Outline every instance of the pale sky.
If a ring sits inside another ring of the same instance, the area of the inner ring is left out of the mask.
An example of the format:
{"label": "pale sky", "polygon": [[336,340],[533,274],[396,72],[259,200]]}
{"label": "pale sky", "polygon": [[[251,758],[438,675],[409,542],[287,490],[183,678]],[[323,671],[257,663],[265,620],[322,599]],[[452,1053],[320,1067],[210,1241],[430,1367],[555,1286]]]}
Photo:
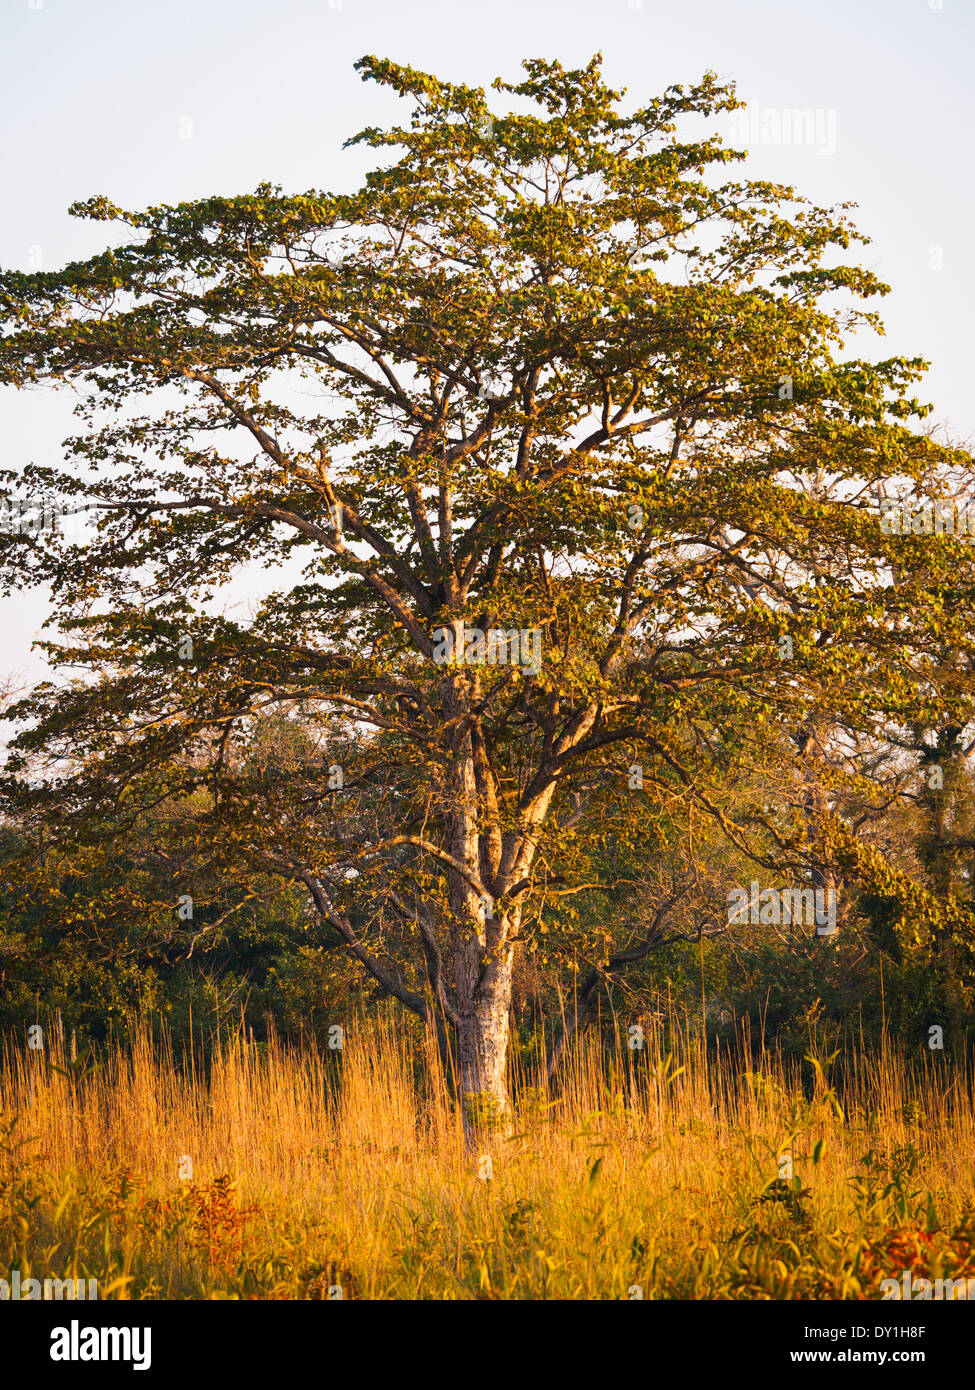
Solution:
{"label": "pale sky", "polygon": [[[710,67],[757,107],[745,132],[723,116],[714,129],[751,153],[738,172],[791,184],[818,204],[856,201],[855,221],[873,242],[854,255],[893,287],[878,307],[888,327],[886,340],[861,345],[862,355],[922,355],[933,365],[919,393],[955,438],[975,439],[975,405],[969,392],[975,201],[971,172],[975,125],[975,0],[678,0],[578,0],[529,4],[448,0],[422,6],[378,0],[57,0],[2,0],[4,206],[0,224],[0,263],[6,268],[53,268],[103,247],[107,228],[67,217],[69,203],[100,192],[127,208],[250,191],[265,180],[295,192],[351,186],[375,155],[340,148],[362,126],[402,119],[408,107],[352,71],[355,60],[368,52],[484,88],[498,75],[518,81],[522,57],[546,57],[577,67],[601,50],[609,85],[628,88],[627,104],[639,105],[674,82],[693,82]],[[60,441],[74,428],[67,397],[47,390],[0,393],[5,466],[60,460]],[[0,671],[33,680],[46,670],[29,648],[47,612],[42,592],[4,601]],[[773,143],[784,110],[809,110],[809,136],[799,143]]]}

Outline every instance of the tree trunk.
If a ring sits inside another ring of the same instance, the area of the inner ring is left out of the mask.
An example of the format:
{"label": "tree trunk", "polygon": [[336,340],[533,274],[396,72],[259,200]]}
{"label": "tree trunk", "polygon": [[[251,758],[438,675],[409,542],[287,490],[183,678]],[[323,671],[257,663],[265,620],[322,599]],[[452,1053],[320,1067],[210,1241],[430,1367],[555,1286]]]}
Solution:
{"label": "tree trunk", "polygon": [[[958,850],[951,827],[952,814],[957,782],[962,765],[961,726],[951,725],[936,730],[936,754],[921,765],[924,778],[919,804],[926,823],[925,831],[918,839],[918,851],[931,890],[942,903],[949,904],[956,896],[958,873]],[[965,1004],[956,939],[950,927],[938,926],[935,931],[935,959],[951,1050],[957,1058],[964,1056],[966,1044]],[[924,755],[930,747],[922,737],[919,751]],[[930,770],[937,767],[941,776],[933,781]]]}
{"label": "tree trunk", "polygon": [[452,671],[443,685],[444,711],[453,724],[463,721],[463,735],[455,742],[445,778],[447,839],[451,855],[467,872],[452,867],[447,874],[453,923],[451,932],[458,1033],[459,1086],[467,1143],[473,1147],[475,1133],[496,1123],[508,1112],[506,1068],[512,983],[512,948],[507,939],[512,924],[500,910],[495,916],[492,875],[496,867],[486,847],[498,834],[482,837],[484,826],[496,821],[495,807],[485,805],[484,786],[479,786],[468,716],[472,691],[464,678]]}
{"label": "tree trunk", "polygon": [[[465,1130],[470,1144],[476,1133],[502,1123],[508,1111],[506,1068],[510,1026],[512,975],[510,949],[504,951],[482,971],[480,959],[469,963],[476,968],[474,988],[460,1001],[458,1035],[460,1088]],[[464,978],[469,981],[474,971],[464,968]]]}

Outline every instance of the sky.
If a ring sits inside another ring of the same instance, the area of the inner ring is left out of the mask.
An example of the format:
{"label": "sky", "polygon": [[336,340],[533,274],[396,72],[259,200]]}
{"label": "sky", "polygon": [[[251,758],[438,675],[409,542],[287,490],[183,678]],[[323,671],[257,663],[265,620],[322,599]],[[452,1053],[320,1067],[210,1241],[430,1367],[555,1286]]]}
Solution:
{"label": "sky", "polygon": [[[342,143],[364,126],[403,120],[407,107],[353,71],[357,58],[373,53],[469,85],[488,87],[497,75],[517,82],[523,57],[542,57],[581,67],[599,50],[609,85],[626,88],[633,107],[711,68],[751,104],[748,117],[721,116],[714,127],[730,144],[749,149],[739,174],[789,183],[818,205],[856,202],[855,222],[872,240],[855,257],[893,287],[879,307],[887,338],[859,349],[865,355],[921,355],[932,364],[919,395],[934,406],[931,418],[958,440],[975,441],[975,404],[968,386],[973,357],[969,328],[975,278],[969,231],[975,224],[975,186],[970,174],[975,126],[975,0],[679,0],[561,0],[535,4],[449,0],[423,5],[360,0],[0,0],[0,48],[5,76],[0,98],[5,195],[0,220],[0,267],[52,269],[104,247],[107,228],[69,217],[69,204],[100,192],[127,209],[251,191],[264,180],[292,192],[353,188],[374,156],[363,148],[343,152]],[[61,460],[60,441],[75,428],[68,397],[46,388],[24,392],[0,389],[0,414],[5,466]],[[49,609],[43,591],[2,599],[0,674],[23,684],[47,673],[40,656],[30,650]]]}

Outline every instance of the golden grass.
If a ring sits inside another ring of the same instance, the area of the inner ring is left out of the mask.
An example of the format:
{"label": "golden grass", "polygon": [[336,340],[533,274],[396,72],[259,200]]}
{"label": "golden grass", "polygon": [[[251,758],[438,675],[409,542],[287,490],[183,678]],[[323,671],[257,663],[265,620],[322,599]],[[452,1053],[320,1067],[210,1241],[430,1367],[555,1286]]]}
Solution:
{"label": "golden grass", "polygon": [[885,1274],[973,1274],[973,1114],[968,1085],[927,1058],[911,1069],[894,1054],[849,1056],[840,1100],[823,1072],[807,1092],[780,1059],[708,1058],[684,1035],[670,1058],[650,1031],[641,1053],[602,1049],[593,1035],[568,1052],[559,1094],[548,1097],[524,1066],[515,1067],[513,1117],[506,1129],[483,1134],[470,1152],[424,1037],[393,1014],[349,1027],[341,1055],[248,1042],[242,1033],[218,1041],[208,1064],[175,1065],[169,1043],[153,1044],[145,1025],[91,1066],[70,1063],[56,1037],[39,1053],[9,1039],[0,1058],[0,1276],[98,1278],[102,1297],[391,1298],[878,1298]]}

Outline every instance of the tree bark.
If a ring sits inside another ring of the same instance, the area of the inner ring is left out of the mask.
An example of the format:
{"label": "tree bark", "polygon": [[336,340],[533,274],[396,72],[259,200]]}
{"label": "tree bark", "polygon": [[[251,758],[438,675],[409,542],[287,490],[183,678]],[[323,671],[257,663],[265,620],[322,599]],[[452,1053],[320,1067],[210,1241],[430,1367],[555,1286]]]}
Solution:
{"label": "tree bark", "polygon": [[478,781],[470,706],[473,692],[466,677],[454,671],[444,681],[443,698],[452,744],[445,782],[447,841],[452,858],[467,871],[451,868],[448,875],[455,994],[460,1096],[467,1142],[472,1145],[476,1132],[499,1121],[508,1111],[506,1073],[512,981],[512,947],[508,938],[512,923],[499,911],[496,916],[493,894],[494,874],[499,831]]}
{"label": "tree bark", "polygon": [[[459,1010],[458,1045],[461,1096],[466,1134],[470,1141],[476,1132],[502,1122],[509,1111],[506,1072],[509,1039],[512,978],[511,949],[505,950],[483,970],[474,988],[463,1001]],[[465,967],[463,974],[469,979],[472,970]]]}

